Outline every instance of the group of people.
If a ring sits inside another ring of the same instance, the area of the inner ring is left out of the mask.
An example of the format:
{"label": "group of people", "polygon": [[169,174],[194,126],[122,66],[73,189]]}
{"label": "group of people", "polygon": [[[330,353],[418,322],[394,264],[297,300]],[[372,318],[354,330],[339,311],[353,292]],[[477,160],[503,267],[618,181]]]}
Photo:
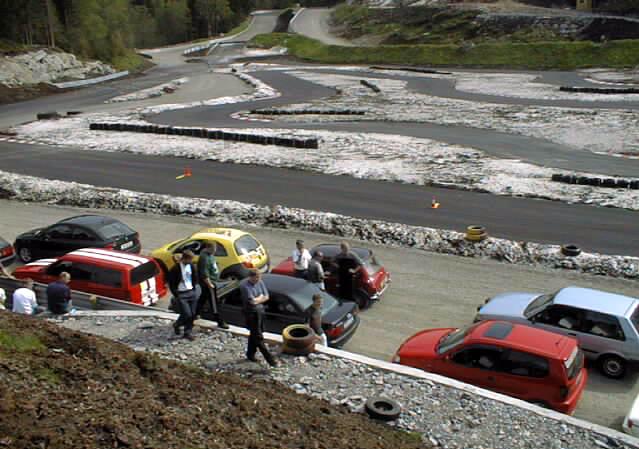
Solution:
{"label": "group of people", "polygon": [[[57,280],[48,285],[46,291],[48,310],[53,314],[60,315],[72,312],[71,291],[68,285],[71,279],[70,274],[66,272],[61,272]],[[21,286],[14,291],[12,297],[12,304],[11,311],[15,313],[26,315],[35,315],[44,312],[46,309],[38,304],[37,297],[34,287],[34,281],[28,278],[21,280]],[[7,298],[4,289],[0,288],[0,310],[6,310],[6,302]],[[5,277],[15,279],[1,264],[0,271]]]}

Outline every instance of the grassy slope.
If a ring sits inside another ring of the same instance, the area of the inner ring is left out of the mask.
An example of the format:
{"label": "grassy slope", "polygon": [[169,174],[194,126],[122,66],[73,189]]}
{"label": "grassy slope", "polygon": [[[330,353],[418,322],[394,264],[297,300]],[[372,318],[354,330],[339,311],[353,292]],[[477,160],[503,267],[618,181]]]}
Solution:
{"label": "grassy slope", "polygon": [[639,64],[639,40],[613,41],[603,44],[587,42],[483,43],[472,46],[463,46],[452,44],[402,45],[370,47],[348,47],[328,46],[309,38],[288,34],[265,34],[253,39],[252,44],[258,47],[267,48],[278,46],[286,46],[292,56],[315,62],[341,64],[345,63],[366,64],[395,64],[441,66],[500,67],[535,69],[570,69],[590,67],[631,67]]}

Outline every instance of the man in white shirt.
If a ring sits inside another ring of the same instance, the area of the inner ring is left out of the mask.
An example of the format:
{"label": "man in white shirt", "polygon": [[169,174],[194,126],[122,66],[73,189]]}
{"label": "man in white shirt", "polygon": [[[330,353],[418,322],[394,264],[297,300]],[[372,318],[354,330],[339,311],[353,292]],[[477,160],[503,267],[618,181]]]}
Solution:
{"label": "man in white shirt", "polygon": [[33,290],[33,280],[29,279],[25,279],[22,284],[23,286],[14,291],[13,296],[13,302],[12,311],[15,313],[29,315],[33,315],[42,311],[42,310],[38,305],[35,292]]}
{"label": "man in white shirt", "polygon": [[299,278],[306,279],[308,274],[309,261],[310,263],[312,257],[310,253],[304,246],[304,240],[296,240],[296,248],[292,254],[292,258],[294,265],[294,275]]}

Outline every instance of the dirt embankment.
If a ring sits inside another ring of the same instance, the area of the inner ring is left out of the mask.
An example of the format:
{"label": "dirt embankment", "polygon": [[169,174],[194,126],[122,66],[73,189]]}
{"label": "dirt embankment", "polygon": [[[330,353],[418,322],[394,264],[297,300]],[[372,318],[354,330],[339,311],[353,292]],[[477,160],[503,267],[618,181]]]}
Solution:
{"label": "dirt embankment", "polygon": [[0,311],[0,446],[15,449],[50,448],[185,448],[324,448],[339,449],[368,448],[425,448],[418,436],[400,432],[319,400],[296,394],[282,385],[258,379],[244,379],[232,375],[212,374],[191,366],[163,360],[151,355],[136,352],[121,344],[60,328],[44,321]]}

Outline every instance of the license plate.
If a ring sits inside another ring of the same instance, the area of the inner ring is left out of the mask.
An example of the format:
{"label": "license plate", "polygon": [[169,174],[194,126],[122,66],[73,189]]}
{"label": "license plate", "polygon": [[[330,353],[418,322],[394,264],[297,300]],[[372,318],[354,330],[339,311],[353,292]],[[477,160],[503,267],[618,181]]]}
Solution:
{"label": "license plate", "polygon": [[345,329],[349,327],[354,322],[354,318],[351,316],[350,316],[344,321],[343,326]]}
{"label": "license plate", "polygon": [[125,243],[120,246],[120,249],[124,250],[133,247],[133,243],[134,242],[130,241],[126,243]]}

